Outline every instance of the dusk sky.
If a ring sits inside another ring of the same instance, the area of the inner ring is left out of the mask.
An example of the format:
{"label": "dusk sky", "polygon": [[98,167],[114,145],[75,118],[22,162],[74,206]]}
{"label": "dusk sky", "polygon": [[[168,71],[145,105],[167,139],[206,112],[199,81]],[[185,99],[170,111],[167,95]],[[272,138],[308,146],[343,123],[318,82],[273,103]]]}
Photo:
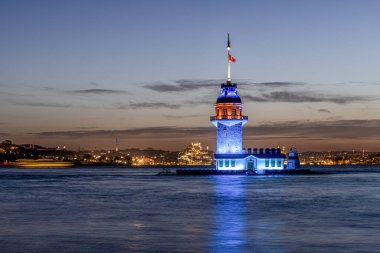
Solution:
{"label": "dusk sky", "polygon": [[232,65],[232,81],[237,83],[244,105],[244,114],[250,117],[244,128],[244,147],[296,146],[300,151],[323,150],[350,150],[355,149],[380,150],[380,14],[380,1],[297,0],[261,1],[84,1],[25,1],[1,0],[0,8],[0,140],[9,139],[17,143],[33,143],[51,147],[65,145],[69,148],[112,148],[117,136],[121,148],[150,147],[174,150],[184,149],[191,142],[199,141],[213,149],[215,145],[216,131],[208,118],[214,114],[214,104],[227,74],[226,38],[229,31],[232,45],[231,53],[238,61]]}

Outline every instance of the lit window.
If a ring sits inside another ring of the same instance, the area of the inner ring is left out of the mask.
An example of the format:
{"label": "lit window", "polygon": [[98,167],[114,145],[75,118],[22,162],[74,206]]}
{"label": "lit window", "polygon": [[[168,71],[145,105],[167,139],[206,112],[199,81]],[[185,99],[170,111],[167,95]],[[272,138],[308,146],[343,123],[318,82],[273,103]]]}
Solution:
{"label": "lit window", "polygon": [[223,167],[223,160],[219,160],[219,167]]}
{"label": "lit window", "polygon": [[232,109],[232,116],[236,116],[236,109]]}
{"label": "lit window", "polygon": [[273,160],[275,159],[271,160],[271,167],[275,167],[275,160]]}
{"label": "lit window", "polygon": [[265,160],[265,167],[269,167],[269,160]]}
{"label": "lit window", "polygon": [[229,167],[229,160],[225,160],[225,167]]}
{"label": "lit window", "polygon": [[223,116],[227,116],[227,109],[223,109]]}
{"label": "lit window", "polygon": [[231,160],[231,167],[235,167],[235,160]]}
{"label": "lit window", "polygon": [[277,167],[281,167],[281,160],[277,160]]}

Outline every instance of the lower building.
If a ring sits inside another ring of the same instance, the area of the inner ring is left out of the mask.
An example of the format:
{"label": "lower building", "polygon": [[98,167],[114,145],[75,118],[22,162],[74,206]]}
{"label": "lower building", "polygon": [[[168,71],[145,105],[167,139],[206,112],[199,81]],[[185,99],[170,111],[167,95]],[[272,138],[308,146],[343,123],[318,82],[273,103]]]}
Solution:
{"label": "lower building", "polygon": [[281,150],[276,148],[268,149],[258,149],[254,148],[252,153],[250,148],[248,151],[240,154],[215,154],[214,156],[216,163],[216,169],[221,170],[249,170],[256,171],[279,170],[284,170],[284,161],[287,157],[281,153]]}

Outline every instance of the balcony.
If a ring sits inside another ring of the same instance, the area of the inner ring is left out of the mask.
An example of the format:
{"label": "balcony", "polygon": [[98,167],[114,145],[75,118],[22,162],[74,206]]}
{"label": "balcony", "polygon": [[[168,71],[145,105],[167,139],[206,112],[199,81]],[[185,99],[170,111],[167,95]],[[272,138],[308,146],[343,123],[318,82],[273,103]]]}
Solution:
{"label": "balcony", "polygon": [[219,120],[248,120],[248,116],[234,115],[235,116],[229,115],[222,115],[218,116],[212,116],[210,117],[210,121]]}

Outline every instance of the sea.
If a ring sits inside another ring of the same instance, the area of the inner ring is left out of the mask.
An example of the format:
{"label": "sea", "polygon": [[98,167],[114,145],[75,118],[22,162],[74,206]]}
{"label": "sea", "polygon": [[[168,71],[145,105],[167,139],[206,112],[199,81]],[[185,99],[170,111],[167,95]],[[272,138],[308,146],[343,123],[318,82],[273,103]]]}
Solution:
{"label": "sea", "polygon": [[380,166],[368,167],[347,167],[311,168],[328,174],[252,176],[239,175],[157,176],[160,168],[87,167],[58,169],[28,169],[4,167],[0,169],[0,252],[89,252],[93,253],[130,252],[272,252],[280,253],[292,252],[343,252],[380,252]]}

